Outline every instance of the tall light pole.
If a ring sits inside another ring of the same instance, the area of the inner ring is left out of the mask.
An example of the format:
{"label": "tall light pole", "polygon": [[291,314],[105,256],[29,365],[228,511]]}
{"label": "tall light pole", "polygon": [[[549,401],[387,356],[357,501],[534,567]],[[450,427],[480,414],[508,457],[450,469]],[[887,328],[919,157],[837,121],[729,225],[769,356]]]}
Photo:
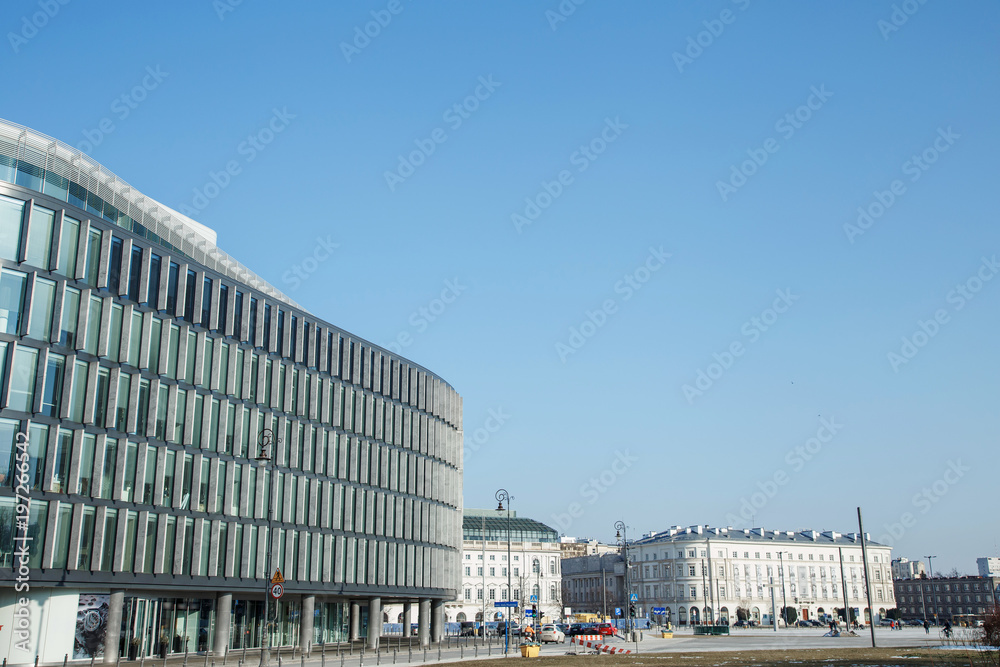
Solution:
{"label": "tall light pole", "polygon": [[[928,560],[929,572],[929,578],[933,580],[933,567],[932,563],[933,559],[937,557],[936,555],[923,556]],[[935,626],[937,623],[937,614],[934,610],[933,603],[932,599],[932,614],[935,620]],[[921,586],[922,595],[923,593],[923,587]],[[926,611],[925,613],[925,620],[926,618]],[[940,598],[938,601],[940,602]]]}
{"label": "tall light pole", "polygon": [[928,563],[930,572],[930,578],[933,578],[933,572],[932,559],[938,557],[935,555],[924,556],[926,557],[924,558],[928,559]]}
{"label": "tall light pole", "polygon": [[[510,501],[513,499],[506,490],[501,488],[496,492],[495,497],[498,502],[497,512],[501,512],[505,511],[504,502],[507,503],[506,511],[507,517],[507,561],[508,565],[507,570],[508,595],[513,599],[511,587],[511,542],[510,519]],[[507,621],[505,625],[505,655],[509,649],[510,622],[511,620],[511,607],[507,607]]]}
{"label": "tall light pole", "polygon": [[783,551],[778,551],[779,561],[779,574],[781,582],[782,592],[782,618],[785,623],[785,627],[787,628],[787,602],[785,588],[783,557]]}
{"label": "tall light pole", "polygon": [[628,552],[627,531],[627,527],[623,521],[617,521],[614,525],[616,532],[616,539],[623,548],[624,566],[624,580],[625,598],[624,602],[626,615],[626,632],[631,632],[631,605],[630,596],[631,592],[630,585],[630,569]]}
{"label": "tall light pole", "polygon": [[[268,511],[267,532],[265,542],[265,584],[264,633],[260,663],[260,667],[268,667],[269,663],[270,635],[270,620],[269,607],[271,568],[271,525],[273,517],[273,497],[269,490],[268,497]],[[277,442],[271,429],[265,429],[260,432],[258,437],[259,447],[258,454],[255,460],[259,463],[262,470],[267,470],[267,463],[271,462],[273,457],[273,447]],[[268,479],[266,483],[270,484],[272,480]]]}

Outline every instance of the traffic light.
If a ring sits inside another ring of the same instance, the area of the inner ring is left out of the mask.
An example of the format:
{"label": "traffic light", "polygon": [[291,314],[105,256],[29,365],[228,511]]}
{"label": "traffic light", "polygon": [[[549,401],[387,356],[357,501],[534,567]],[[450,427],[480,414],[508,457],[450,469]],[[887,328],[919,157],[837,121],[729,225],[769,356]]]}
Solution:
{"label": "traffic light", "polygon": [[636,606],[634,603],[630,603],[629,606],[629,616],[631,617],[635,617],[636,613]]}

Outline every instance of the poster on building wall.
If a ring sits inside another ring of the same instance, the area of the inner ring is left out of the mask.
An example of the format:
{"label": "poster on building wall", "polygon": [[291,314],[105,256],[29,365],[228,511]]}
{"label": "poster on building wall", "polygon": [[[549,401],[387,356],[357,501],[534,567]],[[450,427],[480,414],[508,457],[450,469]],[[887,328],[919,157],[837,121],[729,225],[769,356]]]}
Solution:
{"label": "poster on building wall", "polygon": [[107,620],[110,596],[106,594],[81,594],[79,598],[73,656],[74,659],[103,657],[105,635],[107,628]]}

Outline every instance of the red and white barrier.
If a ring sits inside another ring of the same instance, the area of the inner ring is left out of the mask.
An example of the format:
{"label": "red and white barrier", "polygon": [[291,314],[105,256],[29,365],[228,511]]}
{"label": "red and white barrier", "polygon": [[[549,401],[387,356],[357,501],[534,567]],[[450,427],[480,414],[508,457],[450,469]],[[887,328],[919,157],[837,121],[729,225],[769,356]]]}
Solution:
{"label": "red and white barrier", "polygon": [[571,637],[571,643],[578,644],[604,653],[613,654],[631,654],[630,650],[616,647],[600,643],[602,635],[580,635]]}

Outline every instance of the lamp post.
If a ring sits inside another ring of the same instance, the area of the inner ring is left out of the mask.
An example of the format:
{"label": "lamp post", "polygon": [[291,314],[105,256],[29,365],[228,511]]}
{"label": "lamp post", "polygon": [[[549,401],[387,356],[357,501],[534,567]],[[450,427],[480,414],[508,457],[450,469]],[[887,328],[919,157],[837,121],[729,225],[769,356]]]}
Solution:
{"label": "lamp post", "polygon": [[[268,667],[269,663],[270,635],[269,631],[270,627],[269,601],[270,593],[271,563],[271,525],[273,516],[273,499],[268,492],[268,511],[267,532],[265,542],[265,584],[264,633],[260,663],[260,667]],[[258,437],[259,447],[258,454],[254,459],[259,463],[262,470],[266,470],[267,463],[271,462],[273,457],[273,447],[277,442],[271,429],[265,429],[260,432]],[[269,485],[271,480],[267,480]]]}
{"label": "lamp post", "polygon": [[629,570],[630,570],[628,553],[627,532],[627,527],[623,521],[617,521],[614,525],[616,532],[616,539],[623,548],[624,566],[624,578],[625,598],[624,602],[626,615],[626,632],[630,632],[631,628],[630,575]]}
{"label": "lamp post", "polygon": [[[507,503],[506,511],[507,519],[507,573],[508,595],[513,598],[511,587],[511,543],[510,520],[510,501],[513,499],[506,490],[501,488],[496,492],[495,497],[498,502],[497,512],[505,512],[504,502]],[[509,646],[510,625],[511,617],[511,607],[507,607],[507,611],[505,627],[505,645],[504,652],[508,654]]]}

